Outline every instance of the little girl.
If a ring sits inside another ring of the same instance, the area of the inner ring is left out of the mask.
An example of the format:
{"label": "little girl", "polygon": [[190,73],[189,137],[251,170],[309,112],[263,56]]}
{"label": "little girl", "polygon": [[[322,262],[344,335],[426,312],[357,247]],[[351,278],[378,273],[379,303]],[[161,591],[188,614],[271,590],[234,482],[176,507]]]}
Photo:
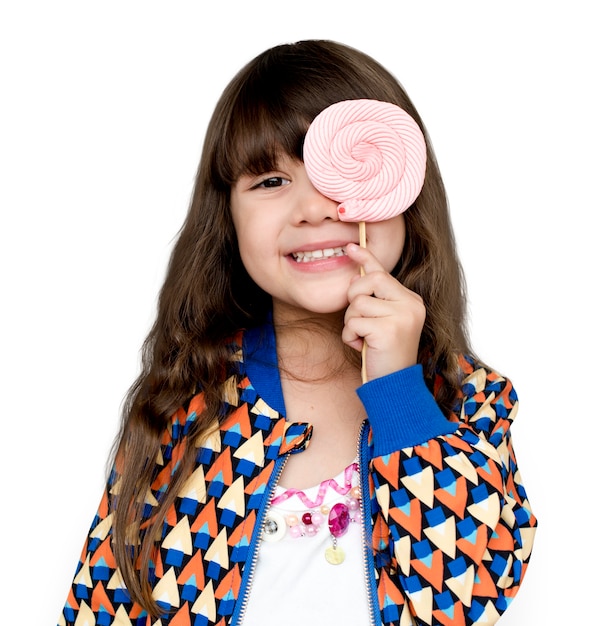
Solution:
{"label": "little girl", "polygon": [[[107,487],[85,544],[59,625],[253,626],[305,624],[432,625],[494,624],[509,606],[526,572],[536,525],[517,468],[509,430],[518,404],[512,384],[472,355],[465,330],[465,303],[462,273],[455,250],[443,184],[429,142],[422,191],[405,213],[367,224],[367,245],[361,245],[357,224],[338,219],[338,202],[322,194],[312,183],[303,160],[303,143],[312,120],[334,103],[365,98],[396,105],[413,118],[425,136],[424,126],[402,87],[382,66],[361,52],[331,41],[307,41],[270,48],[245,66],[223,92],[208,128],[189,213],[176,243],[160,296],[157,318],[144,346],[143,370],[129,392]],[[366,375],[361,384],[362,350]]]}

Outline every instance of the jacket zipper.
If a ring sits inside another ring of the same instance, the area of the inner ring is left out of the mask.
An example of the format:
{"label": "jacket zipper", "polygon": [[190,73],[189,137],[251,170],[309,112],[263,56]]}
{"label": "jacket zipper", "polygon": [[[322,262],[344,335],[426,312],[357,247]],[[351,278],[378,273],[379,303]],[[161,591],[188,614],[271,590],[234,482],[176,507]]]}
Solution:
{"label": "jacket zipper", "polygon": [[252,548],[247,556],[244,575],[245,583],[237,599],[237,606],[233,614],[237,616],[237,622],[233,622],[231,617],[230,623],[238,626],[242,623],[252,588],[254,573],[260,550],[265,520],[270,506],[273,493],[290,454],[289,453],[277,461],[271,476],[267,490],[266,500],[263,508],[259,512],[259,518],[257,519],[253,534],[255,539],[251,544]]}
{"label": "jacket zipper", "polygon": [[380,617],[380,610],[377,602],[378,596],[376,587],[370,574],[373,570],[372,537],[371,512],[370,501],[369,476],[368,445],[363,442],[367,441],[369,428],[368,421],[365,419],[361,426],[358,439],[359,468],[361,496],[360,502],[361,516],[363,524],[362,539],[364,574],[370,619],[370,626],[376,626],[381,624]]}
{"label": "jacket zipper", "polygon": [[[373,556],[371,550],[371,532],[368,459],[368,446],[363,444],[368,434],[368,423],[366,419],[361,425],[358,438],[358,443],[361,498],[360,502],[361,516],[363,523],[362,541],[364,573],[365,582],[370,618],[370,626],[377,626],[381,621],[377,618],[380,614],[377,604],[377,592],[372,582],[371,576]],[[238,616],[235,626],[240,626],[243,620],[252,588],[254,572],[260,549],[262,538],[264,522],[271,503],[271,498],[289,456],[289,454],[277,462],[270,479],[270,484],[267,497],[254,531],[255,540],[251,554],[247,556],[244,587],[237,600],[237,608],[234,613]]]}

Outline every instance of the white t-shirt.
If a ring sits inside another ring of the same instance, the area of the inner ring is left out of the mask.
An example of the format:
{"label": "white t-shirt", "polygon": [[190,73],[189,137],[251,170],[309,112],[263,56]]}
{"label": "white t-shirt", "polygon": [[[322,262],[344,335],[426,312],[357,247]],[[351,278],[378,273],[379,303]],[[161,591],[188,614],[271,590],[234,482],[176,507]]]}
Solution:
{"label": "white t-shirt", "polygon": [[[363,535],[358,504],[349,489],[350,484],[355,489],[360,484],[356,465],[335,477],[333,485],[326,480],[321,485],[290,495],[293,491],[277,487],[273,498],[254,571],[251,591],[248,598],[243,626],[297,626],[335,623],[362,626],[370,623],[363,559]],[[339,502],[349,507],[347,516],[351,520],[344,535],[334,538],[330,533],[328,511]],[[328,549],[331,560],[338,560],[343,550],[344,560],[339,564],[330,564],[324,554]],[[299,523],[295,529],[290,530],[297,518]],[[314,522],[309,524],[301,522],[304,514],[307,521]],[[307,534],[300,536],[306,529],[309,525]],[[344,495],[338,491],[350,491]],[[310,529],[318,526],[317,532]],[[335,543],[338,552],[334,552]]]}

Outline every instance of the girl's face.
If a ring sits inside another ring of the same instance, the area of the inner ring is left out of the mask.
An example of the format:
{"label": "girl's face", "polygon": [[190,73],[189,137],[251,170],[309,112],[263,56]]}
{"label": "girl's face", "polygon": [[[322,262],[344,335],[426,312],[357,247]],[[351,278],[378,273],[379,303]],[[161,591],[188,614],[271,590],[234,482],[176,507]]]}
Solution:
{"label": "girl's face", "polygon": [[[251,278],[272,297],[275,312],[280,306],[285,315],[301,316],[303,312],[324,314],[342,311],[349,305],[346,294],[352,278],[359,275],[359,266],[342,253],[344,246],[349,242],[359,243],[359,224],[339,221],[337,213],[338,203],[323,195],[312,186],[301,161],[285,157],[278,161],[278,169],[259,175],[243,175],[231,189],[231,211],[237,235],[241,259]],[[387,272],[392,271],[401,256],[405,238],[404,219],[401,215],[386,221],[366,224],[367,247],[376,257]]]}

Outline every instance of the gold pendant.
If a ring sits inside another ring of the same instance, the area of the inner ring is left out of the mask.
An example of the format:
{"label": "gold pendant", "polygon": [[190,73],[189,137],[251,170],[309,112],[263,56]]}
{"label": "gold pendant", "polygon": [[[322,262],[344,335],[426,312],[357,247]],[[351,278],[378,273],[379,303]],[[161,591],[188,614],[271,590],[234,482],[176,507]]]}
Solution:
{"label": "gold pendant", "polygon": [[337,546],[331,546],[325,550],[325,557],[328,563],[334,565],[338,565],[344,562],[345,558],[345,552],[341,547]]}

